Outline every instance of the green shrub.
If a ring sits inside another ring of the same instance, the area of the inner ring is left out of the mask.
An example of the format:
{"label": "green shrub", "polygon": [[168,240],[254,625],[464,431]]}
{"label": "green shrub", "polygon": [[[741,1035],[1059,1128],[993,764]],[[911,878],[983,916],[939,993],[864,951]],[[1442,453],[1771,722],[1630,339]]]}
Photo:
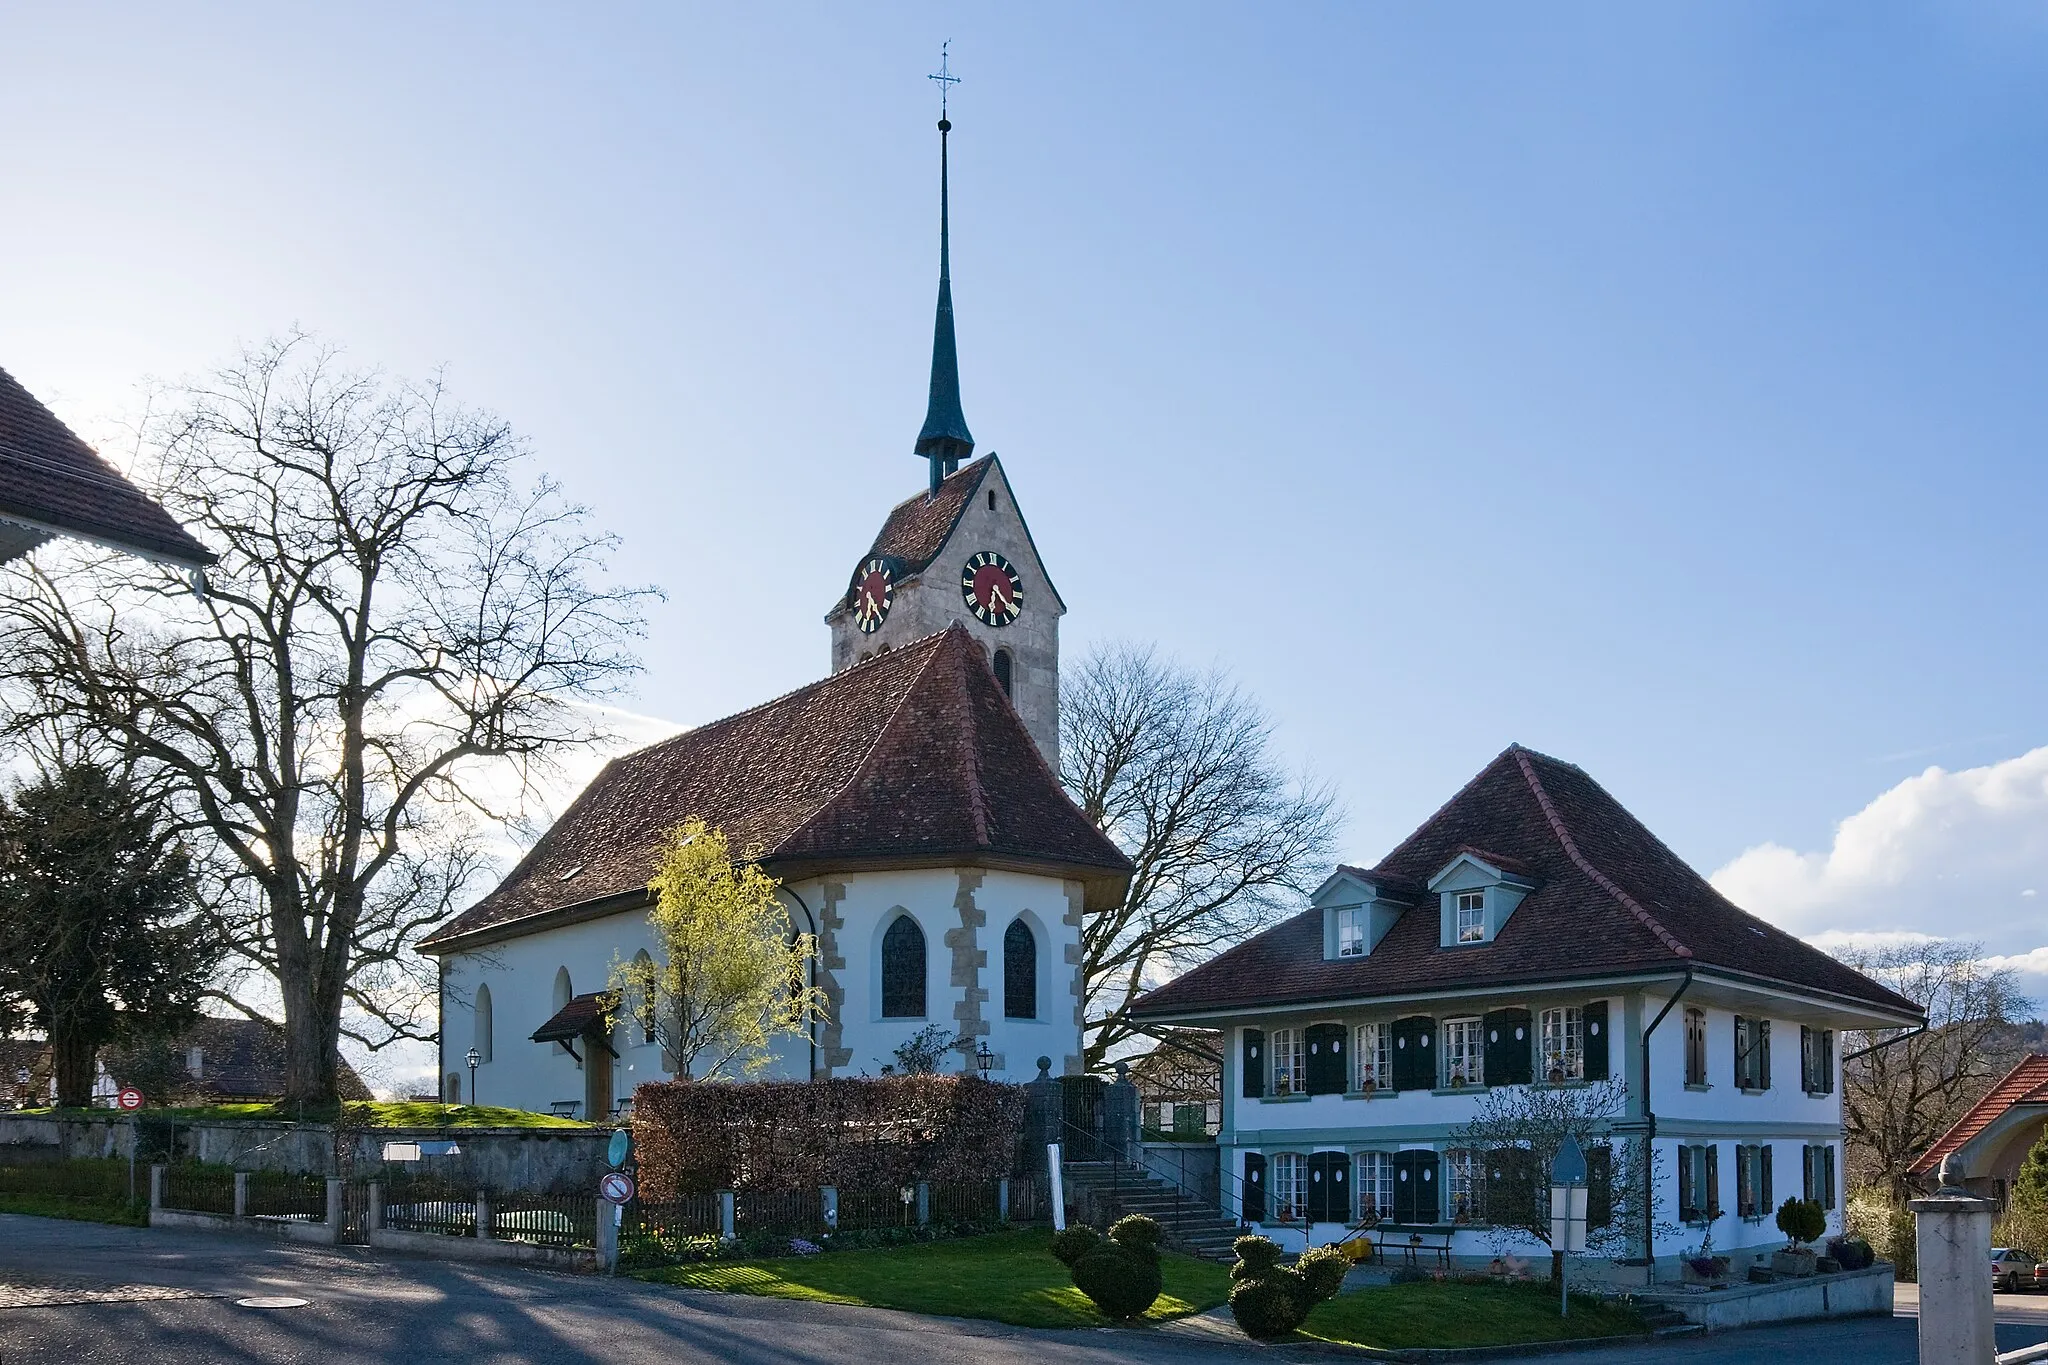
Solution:
{"label": "green shrub", "polygon": [[1404,1285],[1430,1282],[1433,1278],[1431,1274],[1416,1267],[1403,1266],[1396,1269],[1391,1273],[1389,1282],[1394,1285]]}
{"label": "green shrub", "polygon": [[1150,1217],[1133,1213],[1117,1221],[1108,1231],[1109,1240],[1135,1253],[1156,1258],[1162,1233],[1159,1224]]}
{"label": "green shrub", "polygon": [[1239,1236],[1233,1243],[1233,1251],[1237,1259],[1230,1272],[1232,1280],[1252,1277],[1278,1266],[1282,1255],[1281,1249],[1268,1238],[1257,1235]]}
{"label": "green shrub", "polygon": [[1794,1245],[1812,1242],[1821,1236],[1825,1230],[1825,1214],[1817,1202],[1788,1196],[1776,1213],[1776,1225]]}
{"label": "green shrub", "polygon": [[1265,1237],[1241,1237],[1233,1244],[1239,1260],[1230,1273],[1233,1284],[1229,1301],[1239,1327],[1254,1339],[1267,1340],[1285,1336],[1301,1326],[1314,1306],[1337,1293],[1351,1264],[1341,1251],[1333,1247],[1317,1248],[1304,1253],[1293,1267],[1280,1266],[1280,1248]]}
{"label": "green shrub", "polygon": [[1845,1271],[1854,1271],[1867,1268],[1875,1262],[1875,1253],[1869,1242],[1858,1236],[1844,1236],[1830,1239],[1828,1246],[1829,1255],[1835,1259]]}
{"label": "green shrub", "polygon": [[1076,1223],[1054,1234],[1051,1240],[1051,1251],[1055,1258],[1071,1267],[1083,1256],[1100,1245],[1102,1239],[1091,1226]]}
{"label": "green shrub", "polygon": [[1310,1249],[1300,1257],[1294,1268],[1316,1303],[1335,1296],[1341,1289],[1345,1278],[1351,1268],[1351,1262],[1345,1254],[1334,1246]]}
{"label": "green shrub", "polygon": [[1072,1270],[1075,1283],[1107,1318],[1119,1320],[1137,1317],[1151,1307],[1163,1288],[1161,1272],[1155,1257],[1150,1260],[1112,1241],[1099,1245],[1074,1262]]}
{"label": "green shrub", "polygon": [[1256,1340],[1269,1340],[1286,1336],[1297,1328],[1304,1319],[1297,1295],[1290,1285],[1269,1275],[1244,1278],[1232,1286],[1228,1301],[1234,1318],[1241,1330]]}

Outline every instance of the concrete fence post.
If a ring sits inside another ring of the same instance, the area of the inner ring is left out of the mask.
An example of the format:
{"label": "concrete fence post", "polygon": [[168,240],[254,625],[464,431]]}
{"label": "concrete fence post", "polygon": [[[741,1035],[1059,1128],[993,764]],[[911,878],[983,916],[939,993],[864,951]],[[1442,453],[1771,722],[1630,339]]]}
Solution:
{"label": "concrete fence post", "polygon": [[236,1171],[233,1175],[233,1189],[232,1202],[233,1216],[238,1219],[246,1218],[248,1214],[248,1197],[250,1173],[245,1171]]}
{"label": "concrete fence post", "polygon": [[998,1182],[997,1200],[998,1206],[998,1221],[1007,1224],[1010,1220],[1010,1181],[1008,1177],[1003,1177]]}
{"label": "concrete fence post", "polygon": [[822,1221],[827,1229],[834,1230],[838,1228],[839,1206],[838,1190],[835,1186],[822,1186],[820,1190]]}
{"label": "concrete fence post", "polygon": [[480,1189],[477,1193],[475,1207],[476,1228],[475,1235],[478,1239],[488,1240],[494,1236],[494,1214],[490,1200],[490,1192],[486,1189]]}
{"label": "concrete fence post", "polygon": [[1953,1153],[1943,1161],[1939,1174],[1940,1187],[1932,1197],[1909,1201],[1908,1208],[1915,1216],[1920,1301],[1918,1324],[1919,1358],[1923,1365],[1993,1365],[1996,1360],[1993,1292],[1988,1270],[1993,1225],[1997,1210],[1996,1202],[1971,1196],[1964,1187],[1965,1171]]}
{"label": "concrete fence post", "polygon": [[152,1211],[161,1210],[163,1206],[165,1171],[165,1165],[153,1164],[150,1168],[149,1191],[149,1206]]}
{"label": "concrete fence post", "polygon": [[616,1273],[619,1259],[619,1231],[622,1220],[620,1207],[599,1196],[596,1201],[595,1237],[598,1260],[607,1273]]}
{"label": "concrete fence post", "polygon": [[919,1181],[916,1186],[916,1221],[919,1226],[929,1225],[931,1217],[931,1188],[929,1182]]}
{"label": "concrete fence post", "polygon": [[336,1243],[341,1241],[345,1216],[344,1204],[345,1194],[345,1181],[338,1177],[327,1177],[325,1183],[326,1202],[324,1224]]}
{"label": "concrete fence post", "polygon": [[716,1191],[721,1238],[727,1241],[736,1240],[736,1200],[734,1191],[728,1189]]}
{"label": "concrete fence post", "polygon": [[383,1223],[383,1190],[382,1183],[378,1181],[370,1181],[367,1190],[367,1202],[365,1214],[365,1233],[381,1230]]}

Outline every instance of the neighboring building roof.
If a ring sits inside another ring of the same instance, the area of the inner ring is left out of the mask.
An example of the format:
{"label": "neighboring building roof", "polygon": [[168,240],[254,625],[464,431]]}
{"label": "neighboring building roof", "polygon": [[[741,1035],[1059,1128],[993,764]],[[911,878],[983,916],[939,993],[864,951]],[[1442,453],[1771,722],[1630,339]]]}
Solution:
{"label": "neighboring building roof", "polygon": [[164,510],[111,467],[5,370],[0,368],[0,562],[19,556],[55,534],[71,535],[148,557],[198,569],[214,563],[216,558]]}
{"label": "neighboring building roof", "polygon": [[595,992],[573,997],[530,1036],[533,1042],[572,1041],[582,1038],[586,1034],[603,1032],[607,1014],[611,1012],[612,999],[606,992]]}
{"label": "neighboring building roof", "polygon": [[1147,994],[1133,1006],[1138,1017],[1169,1018],[1205,1011],[1666,970],[1698,965],[1833,994],[1914,1019],[1922,1013],[1912,1002],[1730,903],[1581,769],[1515,744],[1503,752],[1373,869],[1345,869],[1366,882],[1383,879],[1408,891],[1432,878],[1463,850],[1490,850],[1535,882],[1493,942],[1441,948],[1438,916],[1428,899],[1403,912],[1367,957],[1325,961],[1320,908],[1297,915]]}
{"label": "neighboring building roof", "polygon": [[1007,865],[1050,869],[1086,883],[1090,906],[1117,904],[1133,868],[1128,859],[1084,817],[1060,786],[994,678],[983,650],[957,626],[878,656],[761,706],[611,761],[493,892],[430,936],[422,949],[443,951],[476,934],[505,937],[548,926],[529,922],[559,910],[620,908],[619,898],[644,896],[664,837],[690,818],[701,818],[781,876],[859,864],[898,866]]}
{"label": "neighboring building roof", "polygon": [[[220,1101],[262,1102],[279,1100],[286,1091],[286,1035],[281,1025],[265,1020],[204,1018],[166,1043],[155,1045],[166,1050],[177,1079],[171,1083],[191,1096]],[[145,1049],[111,1048],[105,1051],[106,1066],[120,1085],[139,1083],[127,1073],[143,1063]],[[342,1100],[370,1100],[374,1095],[345,1060],[341,1060],[337,1080],[337,1093]],[[193,1050],[199,1050],[197,1074],[189,1067]],[[147,1099],[156,1103],[161,1097],[146,1093],[153,1087],[143,1084]]]}
{"label": "neighboring building roof", "polygon": [[1919,1176],[1934,1173],[1944,1158],[1963,1147],[2002,1116],[2019,1105],[2048,1105],[2048,1056],[2035,1054],[2026,1057],[1951,1127],[1943,1136],[1909,1167],[1908,1174]]}

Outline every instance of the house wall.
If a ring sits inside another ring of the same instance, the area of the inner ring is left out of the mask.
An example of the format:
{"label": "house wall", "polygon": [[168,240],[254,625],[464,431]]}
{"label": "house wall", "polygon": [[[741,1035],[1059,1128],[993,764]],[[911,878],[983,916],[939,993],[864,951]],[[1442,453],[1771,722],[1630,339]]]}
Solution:
{"label": "house wall", "polygon": [[[1802,1148],[1809,1143],[1834,1146],[1836,1194],[1827,1221],[1830,1235],[1843,1229],[1839,1046],[1835,1093],[1809,1097],[1800,1089],[1799,1020],[1773,1017],[1772,1089],[1759,1094],[1741,1094],[1733,1084],[1733,1010],[1708,1005],[1708,1089],[1688,1091],[1684,1083],[1683,1003],[1651,1034],[1651,1106],[1657,1115],[1656,1200],[1659,1223],[1677,1222],[1677,1149],[1682,1145],[1716,1145],[1721,1216],[1704,1225],[1666,1227],[1656,1240],[1655,1254],[1670,1263],[1711,1233],[1716,1252],[1735,1255],[1738,1273],[1748,1260],[1785,1244],[1771,1213],[1788,1195],[1802,1194]],[[1425,1013],[1441,1019],[1524,1005],[1537,1017],[1545,1007],[1607,1000],[1609,1074],[1641,1094],[1639,1048],[1642,1032],[1670,995],[1590,990],[1411,1003],[1370,1010],[1336,1010],[1251,1016],[1226,1022],[1222,1133],[1226,1194],[1234,1199],[1243,1186],[1246,1154],[1391,1151],[1420,1148],[1442,1153],[1456,1146],[1452,1133],[1477,1115],[1485,1091],[1251,1098],[1244,1095],[1244,1032],[1331,1022],[1355,1025]],[[1748,1220],[1737,1218],[1737,1144],[1772,1146],[1772,1211]],[[1331,1222],[1308,1228],[1271,1222],[1261,1230],[1292,1249],[1339,1240],[1348,1228]],[[1453,1232],[1453,1255],[1477,1262],[1499,1253],[1501,1242],[1488,1228],[1476,1227]],[[1631,1099],[1628,1115],[1639,1118],[1642,1106]],[[1532,1241],[1515,1253],[1527,1255],[1538,1249]]]}
{"label": "house wall", "polygon": [[[991,1077],[1022,1082],[1036,1074],[1035,1058],[1046,1054],[1060,1073],[1080,1070],[1079,964],[1081,885],[1053,878],[980,868],[863,873],[788,883],[786,889],[793,924],[820,937],[816,980],[830,1001],[830,1017],[808,1038],[785,1042],[762,1077],[792,1079],[820,1075],[878,1074],[902,1042],[932,1023],[984,1041],[996,1058]],[[558,1101],[582,1101],[586,1064],[556,1043],[532,1043],[529,1036],[556,1011],[555,980],[564,968],[576,995],[606,989],[614,963],[629,961],[641,950],[660,957],[645,911],[638,909],[445,956],[441,990],[442,1076],[458,1074],[467,1101],[545,1112]],[[881,1019],[879,948],[887,922],[901,912],[917,920],[926,942],[926,1015],[917,1019]],[[1038,1019],[1004,1019],[1002,935],[1020,915],[1030,924],[1038,943]],[[623,1100],[641,1083],[672,1079],[670,1062],[628,1022],[612,1037],[619,1056],[598,1061],[613,1068],[612,1094]],[[491,1047],[477,1043],[477,987],[491,991]],[[463,1055],[473,1044],[490,1055],[477,1069],[474,1095]]]}

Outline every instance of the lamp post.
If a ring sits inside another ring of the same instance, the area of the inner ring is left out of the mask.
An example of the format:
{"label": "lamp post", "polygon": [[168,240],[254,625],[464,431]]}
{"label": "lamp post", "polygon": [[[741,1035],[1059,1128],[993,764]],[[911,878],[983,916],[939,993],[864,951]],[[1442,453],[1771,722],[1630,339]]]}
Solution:
{"label": "lamp post", "polygon": [[975,1054],[975,1060],[982,1079],[987,1080],[994,1064],[994,1058],[984,1039],[977,1046]]}
{"label": "lamp post", "polygon": [[466,1059],[470,1074],[470,1105],[475,1108],[477,1102],[476,1087],[476,1072],[481,1060],[481,1055],[478,1049],[473,1046],[467,1050]]}

